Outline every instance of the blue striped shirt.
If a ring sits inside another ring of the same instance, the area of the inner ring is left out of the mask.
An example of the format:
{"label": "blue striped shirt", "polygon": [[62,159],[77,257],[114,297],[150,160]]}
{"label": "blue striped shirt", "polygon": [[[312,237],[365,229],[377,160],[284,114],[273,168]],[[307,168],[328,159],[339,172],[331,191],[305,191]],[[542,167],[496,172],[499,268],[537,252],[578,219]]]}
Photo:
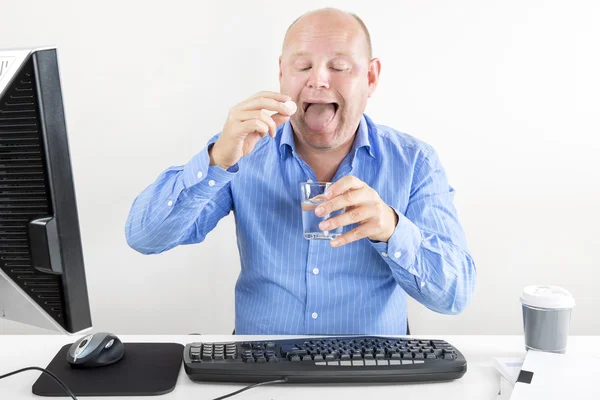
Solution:
{"label": "blue striped shirt", "polygon": [[[395,210],[399,217],[397,228],[388,242],[374,242],[367,238],[333,249],[328,241],[303,239],[300,181],[317,180],[312,170],[296,153],[291,125],[287,122],[278,127],[275,139],[267,136],[259,141],[253,152],[228,169],[209,165],[209,150],[220,134],[213,135],[205,148],[184,165],[167,168],[134,199],[126,224],[126,238],[129,246],[143,254],[157,254],[178,246],[202,242],[222,218],[234,212],[241,269],[235,288],[235,330],[239,334],[405,334],[407,321],[407,294],[435,312],[455,315],[465,308],[472,297],[476,280],[476,269],[453,203],[454,189],[449,185],[445,171],[431,146],[409,135],[376,123],[364,113],[357,131],[352,149],[341,163],[333,181],[352,174],[375,189],[383,200]],[[345,233],[357,225],[344,227]]]}

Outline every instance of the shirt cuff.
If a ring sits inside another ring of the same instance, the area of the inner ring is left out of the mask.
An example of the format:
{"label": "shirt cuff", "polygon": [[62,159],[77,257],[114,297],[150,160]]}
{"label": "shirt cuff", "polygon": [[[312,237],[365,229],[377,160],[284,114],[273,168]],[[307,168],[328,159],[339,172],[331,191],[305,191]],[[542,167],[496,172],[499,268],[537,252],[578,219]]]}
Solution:
{"label": "shirt cuff", "polygon": [[390,266],[394,267],[399,265],[413,275],[418,275],[415,265],[416,256],[421,244],[423,237],[420,229],[415,224],[396,209],[392,207],[398,218],[398,223],[393,233],[388,242],[378,242],[370,240],[373,246]]}
{"label": "shirt cuff", "polygon": [[199,153],[192,158],[183,168],[183,181],[185,188],[195,195],[204,198],[209,198],[216,193],[232,179],[238,173],[239,169],[238,163],[234,164],[226,170],[216,165],[210,166],[210,160],[209,151],[215,143],[210,143]]}

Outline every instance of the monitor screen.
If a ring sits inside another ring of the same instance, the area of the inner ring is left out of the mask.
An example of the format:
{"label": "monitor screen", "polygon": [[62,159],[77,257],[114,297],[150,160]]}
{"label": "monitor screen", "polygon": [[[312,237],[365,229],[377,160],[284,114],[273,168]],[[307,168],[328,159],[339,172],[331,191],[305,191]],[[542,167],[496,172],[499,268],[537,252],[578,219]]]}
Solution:
{"label": "monitor screen", "polygon": [[30,325],[64,333],[79,334],[92,327],[74,186],[72,174],[56,48],[0,50],[0,317]]}

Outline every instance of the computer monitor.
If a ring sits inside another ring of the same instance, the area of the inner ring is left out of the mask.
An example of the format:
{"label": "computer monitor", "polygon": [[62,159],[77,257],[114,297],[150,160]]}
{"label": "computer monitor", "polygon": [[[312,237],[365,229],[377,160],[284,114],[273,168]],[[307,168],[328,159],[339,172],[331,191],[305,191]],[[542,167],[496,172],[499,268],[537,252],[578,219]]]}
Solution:
{"label": "computer monitor", "polygon": [[74,185],[72,174],[56,48],[0,50],[0,318],[11,320],[61,333],[80,334],[89,330],[92,326]]}

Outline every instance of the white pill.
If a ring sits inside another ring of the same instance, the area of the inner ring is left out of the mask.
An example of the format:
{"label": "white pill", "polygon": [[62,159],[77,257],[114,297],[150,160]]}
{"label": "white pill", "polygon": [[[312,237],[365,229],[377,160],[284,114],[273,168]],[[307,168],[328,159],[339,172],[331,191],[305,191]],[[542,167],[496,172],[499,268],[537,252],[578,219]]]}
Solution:
{"label": "white pill", "polygon": [[284,105],[288,111],[290,115],[295,113],[297,109],[297,107],[295,103],[293,101],[289,100],[284,103]]}

